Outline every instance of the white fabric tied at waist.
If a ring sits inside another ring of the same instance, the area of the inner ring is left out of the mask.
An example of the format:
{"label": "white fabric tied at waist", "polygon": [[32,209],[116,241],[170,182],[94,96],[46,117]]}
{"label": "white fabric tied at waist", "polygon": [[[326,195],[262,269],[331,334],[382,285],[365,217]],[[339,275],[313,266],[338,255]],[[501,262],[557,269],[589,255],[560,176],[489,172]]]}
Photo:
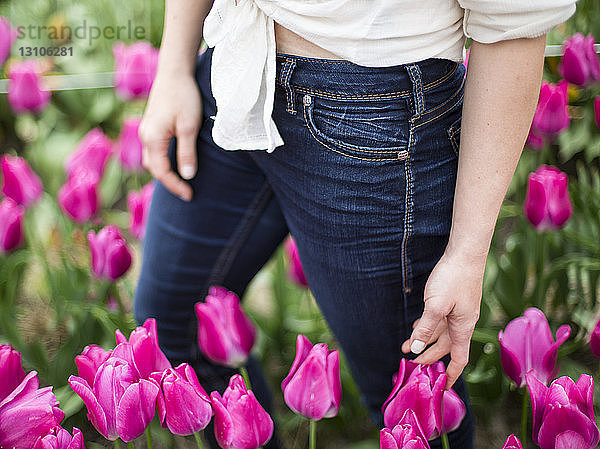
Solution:
{"label": "white fabric tied at waist", "polygon": [[217,108],[212,135],[214,142],[219,146],[227,150],[254,150],[265,149],[270,153],[278,146],[283,145],[283,141],[271,116],[274,102],[276,62],[276,48],[273,18],[266,15],[253,0],[215,0],[203,26],[203,36],[209,47],[213,47],[211,75],[212,92],[215,99]]}

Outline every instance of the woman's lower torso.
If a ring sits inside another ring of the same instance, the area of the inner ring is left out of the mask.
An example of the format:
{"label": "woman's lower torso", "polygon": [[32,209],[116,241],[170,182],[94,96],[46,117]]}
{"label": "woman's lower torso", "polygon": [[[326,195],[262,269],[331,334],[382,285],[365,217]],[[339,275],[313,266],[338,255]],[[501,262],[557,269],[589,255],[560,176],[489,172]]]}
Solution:
{"label": "woman's lower torso", "polygon": [[314,44],[288,29],[275,22],[275,36],[277,52],[310,57],[332,59],[342,59],[334,54]]}

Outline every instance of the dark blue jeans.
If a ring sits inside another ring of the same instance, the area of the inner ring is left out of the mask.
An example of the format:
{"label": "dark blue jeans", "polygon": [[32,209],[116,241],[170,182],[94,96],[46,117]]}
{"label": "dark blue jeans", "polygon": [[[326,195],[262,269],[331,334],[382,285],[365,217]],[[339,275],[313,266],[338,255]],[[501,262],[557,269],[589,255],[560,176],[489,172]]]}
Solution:
{"label": "dark blue jeans", "polygon": [[[194,303],[205,296],[210,285],[222,285],[242,295],[249,282],[289,232],[294,236],[309,284],[323,314],[342,349],[375,423],[382,427],[381,405],[392,389],[392,378],[402,356],[401,343],[411,335],[412,323],[422,314],[424,285],[430,273],[444,251],[450,232],[464,82],[464,66],[448,60],[430,59],[415,64],[382,68],[362,67],[346,61],[308,58],[284,54],[277,54],[277,81],[273,118],[286,144],[273,151],[227,151],[217,147],[211,139],[212,119],[217,110],[210,86],[211,49],[199,56],[197,78],[203,99],[204,117],[198,140],[198,173],[191,181],[195,198],[188,204],[168,192],[160,183],[156,185],[148,221],[140,279],[135,298],[135,319],[157,318],[160,345],[172,362],[191,361],[207,390],[224,388],[231,372],[208,363],[196,350]],[[470,449],[473,444],[473,419],[463,379],[455,387],[467,405],[468,413],[460,428],[449,435],[452,448]],[[255,361],[248,366],[256,388],[264,403],[269,403],[268,390]],[[175,170],[174,141],[169,149]],[[442,447],[438,440],[431,447]]]}

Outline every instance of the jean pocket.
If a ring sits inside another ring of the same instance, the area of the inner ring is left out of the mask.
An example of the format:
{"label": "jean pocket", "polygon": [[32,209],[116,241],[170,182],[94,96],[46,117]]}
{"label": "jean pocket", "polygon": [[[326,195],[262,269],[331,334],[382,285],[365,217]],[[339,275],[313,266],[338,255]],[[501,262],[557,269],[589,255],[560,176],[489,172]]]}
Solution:
{"label": "jean pocket", "polygon": [[461,125],[461,117],[453,122],[447,130],[447,134],[450,141],[451,146],[456,156],[460,155],[459,154],[460,141]]}
{"label": "jean pocket", "polygon": [[306,125],[314,139],[327,149],[348,157],[376,161],[404,160],[408,155],[409,112],[403,99],[352,100],[353,101],[334,100],[307,94],[303,96],[303,112]]}

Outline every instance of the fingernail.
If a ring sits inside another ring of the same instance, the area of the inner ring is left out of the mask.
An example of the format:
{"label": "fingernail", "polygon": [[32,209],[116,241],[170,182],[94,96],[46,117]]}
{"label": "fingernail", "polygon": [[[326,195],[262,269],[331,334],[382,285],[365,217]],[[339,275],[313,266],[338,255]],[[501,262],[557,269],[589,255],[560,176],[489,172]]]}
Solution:
{"label": "fingernail", "polygon": [[181,176],[185,179],[192,179],[195,173],[194,167],[191,165],[183,165],[180,171]]}
{"label": "fingernail", "polygon": [[415,354],[419,354],[423,351],[425,347],[425,343],[419,340],[415,340],[411,345],[411,352]]}

